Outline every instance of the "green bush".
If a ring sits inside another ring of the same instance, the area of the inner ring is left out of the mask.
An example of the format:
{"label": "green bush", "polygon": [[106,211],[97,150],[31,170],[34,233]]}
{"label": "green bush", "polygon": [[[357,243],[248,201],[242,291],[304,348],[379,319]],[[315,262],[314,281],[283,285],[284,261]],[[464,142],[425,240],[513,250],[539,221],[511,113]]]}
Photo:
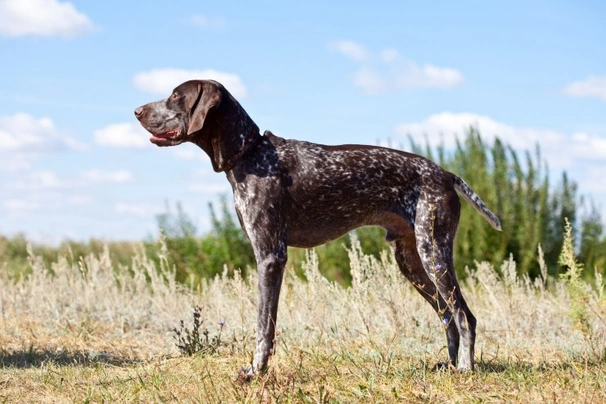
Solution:
{"label": "green bush", "polygon": [[[198,285],[202,279],[209,279],[224,272],[225,268],[232,274],[234,270],[239,269],[245,275],[248,267],[254,264],[254,255],[251,247],[243,231],[235,223],[225,198],[220,199],[220,216],[217,215],[212,204],[209,204],[212,228],[207,234],[200,236],[190,217],[184,212],[180,203],[176,203],[176,210],[174,214],[167,204],[167,211],[157,217],[158,226],[168,250],[169,265],[174,265],[176,269],[176,276],[178,281],[194,286]],[[157,252],[159,247],[159,241],[148,241],[146,245],[149,256],[159,261]]]}
{"label": "green bush", "polygon": [[87,242],[81,242],[70,240],[64,240],[56,247],[42,244],[32,243],[22,234],[18,234],[9,238],[0,235],[0,270],[5,270],[10,272],[14,277],[18,277],[28,273],[31,268],[28,261],[34,256],[43,261],[47,268],[52,269],[51,263],[56,262],[59,256],[64,256],[73,261],[77,261],[82,257],[92,254],[97,256],[101,255],[107,246],[110,251],[110,257],[115,264],[126,266],[130,264],[134,250],[139,243],[135,242],[117,241],[103,241],[96,239],[91,239]]}

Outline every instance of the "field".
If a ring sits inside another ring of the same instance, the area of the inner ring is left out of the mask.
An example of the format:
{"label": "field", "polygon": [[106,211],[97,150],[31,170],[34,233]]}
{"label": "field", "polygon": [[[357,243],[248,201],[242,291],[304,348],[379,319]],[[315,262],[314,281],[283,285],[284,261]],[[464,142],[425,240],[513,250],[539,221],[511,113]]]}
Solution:
{"label": "field", "polygon": [[[466,298],[479,323],[476,350],[477,370],[473,373],[458,373],[449,369],[434,369],[436,364],[447,359],[444,328],[431,308],[400,274],[388,253],[379,260],[363,254],[355,245],[349,253],[354,283],[349,289],[327,281],[318,271],[322,264],[312,252],[304,265],[305,282],[288,271],[281,296],[276,352],[267,374],[248,384],[236,381],[237,370],[252,360],[256,307],[256,273],[251,270],[247,279],[219,277],[193,291],[175,282],[172,270],[165,265],[158,269],[141,249],[134,251],[131,266],[113,266],[108,250],[97,256],[61,257],[48,269],[35,255],[30,257],[31,273],[16,279],[7,268],[0,268],[0,401],[9,403],[100,402],[292,402],[296,403],[361,402],[532,402],[595,403],[606,402],[606,299],[599,276],[591,285],[577,278],[573,268],[568,278],[548,279],[546,274],[534,281],[516,275],[516,263],[509,259],[498,271],[483,262],[470,269],[463,285]],[[177,348],[175,328],[184,336],[193,336],[193,312],[198,306],[200,315],[200,352],[188,357]]]}

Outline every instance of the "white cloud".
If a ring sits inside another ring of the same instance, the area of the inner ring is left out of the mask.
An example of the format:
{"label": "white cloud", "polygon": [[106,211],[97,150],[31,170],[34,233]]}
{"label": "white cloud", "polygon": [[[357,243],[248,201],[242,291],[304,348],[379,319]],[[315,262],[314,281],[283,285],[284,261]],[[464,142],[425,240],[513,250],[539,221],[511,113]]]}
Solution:
{"label": "white cloud", "polygon": [[150,145],[149,139],[149,135],[139,124],[131,123],[121,123],[117,124],[112,124],[105,127],[94,132],[94,139],[97,144],[114,148],[123,149],[140,149]]}
{"label": "white cloud", "polygon": [[101,183],[122,183],[131,182],[135,179],[133,175],[130,171],[124,170],[112,171],[108,171],[97,169],[92,169],[84,172],[80,174],[80,178],[88,182]]}
{"label": "white cloud", "polygon": [[388,87],[388,83],[377,73],[367,68],[361,68],[358,72],[354,74],[354,85],[362,89],[366,94],[371,95],[378,95],[387,91]]}
{"label": "white cloud", "polygon": [[0,188],[0,206],[9,216],[16,217],[24,216],[34,212],[52,212],[69,211],[69,207],[86,206],[94,202],[90,191],[99,183],[121,183],[133,180],[132,174],[123,170],[111,171],[89,170],[79,175],[73,175],[63,176],[52,170],[37,170],[28,169],[5,177],[4,186]]}
{"label": "white cloud", "polygon": [[438,67],[431,64],[420,66],[414,62],[405,60],[396,49],[389,48],[381,51],[378,58],[374,57],[360,45],[351,41],[338,41],[329,44],[329,48],[337,51],[360,64],[358,71],[353,76],[353,84],[361,89],[368,95],[378,95],[391,90],[404,90],[412,88],[432,88],[447,89],[461,84],[464,80],[462,73],[455,69],[446,67]]}
{"label": "white cloud", "polygon": [[67,204],[70,206],[82,206],[91,204],[93,202],[93,198],[91,196],[87,195],[75,194],[77,195],[72,195],[67,197]]}
{"label": "white cloud", "polygon": [[76,194],[70,195],[63,192],[54,192],[53,190],[31,189],[29,193],[22,195],[5,199],[0,203],[0,207],[10,216],[17,217],[25,216],[31,219],[31,215],[38,212],[42,212],[47,215],[74,207],[88,205],[92,203],[93,199],[89,195]]}
{"label": "white cloud", "polygon": [[24,172],[31,170],[32,166],[31,158],[29,158],[26,154],[22,153],[17,153],[15,154],[11,153],[10,157],[4,156],[0,160],[0,171],[6,173],[16,173],[16,174]]}
{"label": "white cloud", "polygon": [[571,145],[573,146],[575,154],[591,160],[602,160],[606,159],[606,138],[604,138],[594,134],[589,134],[582,132],[577,132],[572,135],[572,140]]}
{"label": "white cloud", "polygon": [[159,214],[163,211],[162,207],[146,203],[133,203],[119,202],[114,205],[114,211],[119,214],[126,215],[141,217],[146,217],[153,216]]}
{"label": "white cloud", "polygon": [[538,129],[518,128],[494,120],[487,116],[471,113],[455,113],[447,111],[431,115],[423,121],[401,124],[395,129],[398,134],[404,136],[411,135],[416,139],[427,139],[432,146],[443,143],[445,147],[454,147],[457,136],[461,140],[471,125],[476,127],[485,139],[492,139],[498,137],[515,148],[524,149],[532,149],[537,141],[544,143],[559,143],[563,141],[564,136],[555,131]]}
{"label": "white cloud", "polygon": [[167,97],[176,86],[186,81],[194,79],[211,79],[222,83],[235,98],[243,98],[247,97],[248,93],[247,89],[238,75],[230,73],[218,71],[212,69],[200,70],[189,70],[170,68],[165,68],[161,69],[155,69],[145,72],[136,73],[133,79],[133,83],[138,90]]}
{"label": "white cloud", "polygon": [[55,126],[51,119],[47,118],[43,118],[37,119],[30,115],[25,113],[20,113],[10,116],[0,116],[0,152],[8,152],[13,153],[17,152],[32,153],[51,152],[65,150],[83,150],[84,146],[72,138],[60,132]]}
{"label": "white cloud", "polygon": [[574,97],[596,97],[606,102],[606,76],[592,76],[585,80],[574,82],[565,87],[564,92],[568,95]]}
{"label": "white cloud", "polygon": [[338,52],[351,59],[358,62],[362,62],[366,61],[370,59],[370,55],[368,51],[361,45],[353,41],[349,40],[340,40],[338,41],[330,42],[328,46],[330,50]]}
{"label": "white cloud", "polygon": [[380,95],[390,90],[397,89],[403,90],[417,87],[446,89],[457,85],[463,82],[463,76],[456,70],[448,68],[440,68],[430,65],[420,67],[412,63],[408,63],[405,67],[401,67],[394,72],[382,74],[367,67],[363,67],[356,72],[353,77],[354,85],[360,88],[368,95]]}
{"label": "white cloud", "polygon": [[191,22],[201,27],[206,28],[216,28],[224,26],[225,21],[221,18],[210,18],[203,15],[198,14],[194,14],[190,19]]}
{"label": "white cloud", "polygon": [[15,37],[24,36],[41,36],[45,37],[52,36],[72,37],[89,32],[94,29],[94,25],[86,15],[76,10],[72,3],[53,0],[1,0],[0,5],[0,35]]}
{"label": "white cloud", "polygon": [[581,162],[589,160],[600,161],[606,160],[606,139],[597,135],[592,135],[580,132],[568,135],[549,129],[518,127],[499,122],[487,116],[470,113],[441,112],[430,116],[423,121],[400,124],[396,129],[396,133],[402,136],[410,135],[420,144],[424,144],[426,138],[431,146],[442,144],[447,148],[453,148],[456,138],[462,140],[470,125],[478,128],[484,140],[493,140],[496,136],[517,150],[533,150],[538,143],[544,157],[552,168],[569,168]]}
{"label": "white cloud", "polygon": [[381,52],[381,56],[382,60],[386,63],[389,63],[394,61],[398,59],[400,56],[398,51],[390,48],[391,49],[385,49]]}
{"label": "white cloud", "polygon": [[3,209],[9,212],[9,214],[15,215],[27,212],[32,212],[40,209],[40,205],[36,202],[31,200],[15,199],[10,199],[2,202]]}
{"label": "white cloud", "polygon": [[41,170],[39,171],[32,171],[23,176],[14,183],[15,188],[21,190],[32,190],[36,191],[43,190],[55,190],[69,188],[74,184],[60,179],[55,172],[46,170]]}
{"label": "white cloud", "polygon": [[409,63],[406,67],[400,69],[396,75],[395,81],[398,86],[403,89],[415,87],[439,88],[443,89],[453,87],[463,82],[463,77],[461,73],[454,69],[450,68],[441,68],[429,64],[422,67],[420,67],[413,63]]}

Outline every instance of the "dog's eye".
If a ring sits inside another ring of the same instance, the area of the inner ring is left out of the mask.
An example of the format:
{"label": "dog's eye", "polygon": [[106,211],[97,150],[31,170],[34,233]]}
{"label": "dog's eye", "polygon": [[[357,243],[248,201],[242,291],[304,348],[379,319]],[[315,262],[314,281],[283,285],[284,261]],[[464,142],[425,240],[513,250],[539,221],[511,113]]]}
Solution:
{"label": "dog's eye", "polygon": [[177,93],[173,93],[171,96],[172,99],[175,100],[179,98],[179,94]]}

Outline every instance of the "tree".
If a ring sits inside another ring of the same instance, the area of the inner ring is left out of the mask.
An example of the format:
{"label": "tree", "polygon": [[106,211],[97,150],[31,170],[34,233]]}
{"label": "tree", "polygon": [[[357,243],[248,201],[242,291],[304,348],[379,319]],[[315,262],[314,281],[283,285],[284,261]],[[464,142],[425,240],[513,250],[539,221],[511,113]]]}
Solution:
{"label": "tree", "polygon": [[[476,261],[490,261],[496,269],[511,253],[516,261],[518,271],[534,278],[540,274],[537,250],[541,244],[550,274],[555,275],[560,272],[558,258],[561,251],[566,217],[575,229],[582,229],[583,233],[580,250],[591,263],[598,262],[603,247],[598,247],[604,238],[600,215],[595,208],[591,209],[589,216],[581,217],[578,213],[584,202],[577,194],[577,184],[564,172],[560,181],[555,187],[551,187],[547,165],[542,158],[538,144],[533,154],[525,151],[522,160],[517,152],[497,138],[491,146],[485,144],[476,128],[470,127],[463,141],[457,141],[455,150],[450,154],[445,153],[443,145],[437,148],[441,166],[464,178],[501,220],[503,232],[495,232],[470,205],[463,203],[459,228],[455,242],[455,264],[460,276],[464,276],[462,269],[466,266],[473,266]],[[418,152],[422,149],[413,143],[413,150]]]}

